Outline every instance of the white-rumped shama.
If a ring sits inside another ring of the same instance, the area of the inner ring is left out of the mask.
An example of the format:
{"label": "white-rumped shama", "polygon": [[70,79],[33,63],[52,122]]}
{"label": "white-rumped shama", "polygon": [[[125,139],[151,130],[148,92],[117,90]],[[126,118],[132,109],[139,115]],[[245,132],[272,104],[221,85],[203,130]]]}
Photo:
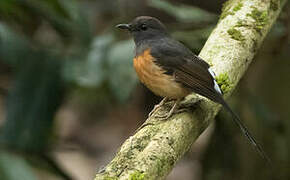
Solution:
{"label": "white-rumped shama", "polygon": [[[196,55],[184,45],[170,36],[165,27],[159,20],[153,17],[145,16],[136,17],[130,24],[120,24],[116,26],[121,29],[125,29],[129,31],[133,37],[136,47],[136,54],[133,61],[134,67],[141,82],[158,96],[165,97],[157,107],[161,106],[167,99],[177,100],[168,114],[167,118],[171,116],[181,99],[193,92],[203,96],[213,101],[222,105],[232,116],[235,123],[241,130],[245,136],[264,159],[270,161],[268,157],[261,147],[240,120],[238,116],[234,113],[224,99],[220,88],[215,79],[215,74],[210,68],[209,64]],[[152,112],[154,112],[156,108],[154,108]]]}

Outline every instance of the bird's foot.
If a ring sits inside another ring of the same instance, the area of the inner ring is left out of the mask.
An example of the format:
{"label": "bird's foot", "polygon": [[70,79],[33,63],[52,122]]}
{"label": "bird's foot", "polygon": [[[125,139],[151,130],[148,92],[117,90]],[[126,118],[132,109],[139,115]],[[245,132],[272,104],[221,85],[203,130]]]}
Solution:
{"label": "bird's foot", "polygon": [[171,109],[168,114],[159,115],[159,114],[154,116],[157,118],[160,118],[164,120],[166,120],[172,116],[172,115],[184,112],[187,112],[191,110],[189,109],[195,108],[200,102],[200,100],[195,99],[195,100],[188,102],[190,101],[184,101],[180,102],[180,100],[177,100]]}
{"label": "bird's foot", "polygon": [[158,109],[163,105],[165,104],[165,102],[169,99],[166,97],[164,98],[163,98],[161,102],[158,104],[154,106],[153,110],[149,113],[148,117],[151,117],[156,111]]}
{"label": "bird's foot", "polygon": [[167,120],[169,118],[175,113],[177,112],[177,109],[179,105],[180,99],[176,100],[176,101],[172,107],[168,114],[162,115],[157,115],[154,117],[161,118],[164,120]]}
{"label": "bird's foot", "polygon": [[158,114],[160,115],[156,115],[153,117],[159,118],[163,120],[165,120],[169,119],[172,115],[177,114],[184,112],[188,112],[191,110],[188,108],[178,108],[180,109],[176,109],[174,112],[170,113],[170,112],[167,114],[162,115]]}

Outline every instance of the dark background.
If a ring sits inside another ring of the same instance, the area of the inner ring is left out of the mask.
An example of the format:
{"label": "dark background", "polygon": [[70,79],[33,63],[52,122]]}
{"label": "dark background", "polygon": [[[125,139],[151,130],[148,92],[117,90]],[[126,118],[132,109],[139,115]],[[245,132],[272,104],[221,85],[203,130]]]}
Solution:
{"label": "dark background", "polygon": [[[217,23],[223,2],[212,0],[182,0],[176,1],[144,0],[70,0],[0,0],[0,180],[55,180],[70,179],[83,180],[92,179],[97,170],[108,163],[124,140],[138,128],[146,118],[148,113],[161,98],[155,96],[139,83],[132,66],[132,59],[134,52],[134,45],[128,34],[114,28],[115,24],[128,22],[138,15],[148,15],[157,17],[165,23],[174,37],[180,40],[198,54],[210,33]],[[223,111],[217,116],[215,122],[177,165],[168,177],[169,180],[181,179],[188,180],[212,180],[221,179],[225,180],[264,179],[290,179],[290,16],[290,7],[288,3],[261,47],[247,72],[228,101],[262,145],[272,160],[272,167],[266,166],[265,163],[244,138],[239,130],[232,122],[228,114]]]}

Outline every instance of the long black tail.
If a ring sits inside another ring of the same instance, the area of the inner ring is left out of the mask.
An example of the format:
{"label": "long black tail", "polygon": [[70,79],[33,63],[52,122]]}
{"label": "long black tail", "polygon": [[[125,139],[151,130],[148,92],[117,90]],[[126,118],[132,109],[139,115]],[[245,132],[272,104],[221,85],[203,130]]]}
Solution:
{"label": "long black tail", "polygon": [[261,146],[250,133],[246,127],[241,121],[239,117],[234,113],[227,103],[223,100],[220,102],[227,111],[232,115],[234,123],[240,128],[244,135],[249,141],[253,147],[261,156],[264,159],[270,164],[271,164],[271,160],[270,159],[265,152]]}

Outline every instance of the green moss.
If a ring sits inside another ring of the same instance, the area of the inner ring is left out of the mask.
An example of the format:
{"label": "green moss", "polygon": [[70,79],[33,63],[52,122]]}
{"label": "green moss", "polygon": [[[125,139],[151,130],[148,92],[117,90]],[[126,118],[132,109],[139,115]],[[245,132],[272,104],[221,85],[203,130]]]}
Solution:
{"label": "green moss", "polygon": [[252,27],[252,26],[245,23],[245,21],[241,20],[239,20],[235,26],[236,27]]}
{"label": "green moss", "polygon": [[[105,180],[119,180],[117,179],[119,178],[110,176],[106,176],[102,179]],[[95,180],[97,180],[96,178]]]}
{"label": "green moss", "polygon": [[224,19],[226,16],[230,15],[234,15],[234,13],[230,11],[226,11],[222,12],[222,14],[220,15],[220,19]]}
{"label": "green moss", "polygon": [[153,135],[148,134],[150,135],[141,136],[143,137],[138,137],[138,139],[136,139],[136,141],[135,146],[132,146],[131,149],[136,149],[141,152],[148,144],[152,136]]}
{"label": "green moss", "polygon": [[160,157],[159,155],[154,155],[154,154],[148,157],[149,160],[154,162],[155,175],[153,176],[160,177],[164,175],[164,172],[166,172],[170,169],[171,169],[174,164],[175,164],[176,160],[174,156],[170,154],[165,155]]}
{"label": "green moss", "polygon": [[238,41],[242,41],[246,39],[245,38],[240,31],[234,28],[232,28],[227,31],[227,33],[232,37],[230,38],[234,39]]}
{"label": "green moss", "polygon": [[278,10],[279,6],[278,2],[277,2],[273,0],[271,0],[270,5],[270,9],[274,11]]}
{"label": "green moss", "polygon": [[223,73],[219,74],[216,78],[216,80],[221,89],[223,93],[226,93],[230,91],[232,87],[232,85],[227,74],[226,73]]}
{"label": "green moss", "polygon": [[129,180],[145,180],[145,173],[139,171],[135,171],[137,172],[132,173],[129,178]]}
{"label": "green moss", "polygon": [[224,19],[225,17],[229,15],[233,15],[243,7],[243,4],[240,2],[238,2],[238,4],[234,6],[234,7],[231,11],[231,8],[235,2],[235,0],[229,0],[225,2],[222,7],[222,12],[220,16],[220,19]]}
{"label": "green moss", "polygon": [[240,10],[243,6],[244,5],[240,2],[238,2],[238,3],[233,9],[234,12],[236,12]]}
{"label": "green moss", "polygon": [[261,31],[267,23],[268,21],[268,12],[266,11],[260,11],[256,8],[254,8],[250,14],[248,14],[246,15],[252,17],[255,21],[254,27],[257,32],[261,33]]}
{"label": "green moss", "polygon": [[234,13],[230,11],[230,9],[234,0],[230,0],[226,1],[224,4],[223,2],[222,8],[222,12],[220,16],[220,19],[224,19],[225,17],[229,15],[233,15]]}

